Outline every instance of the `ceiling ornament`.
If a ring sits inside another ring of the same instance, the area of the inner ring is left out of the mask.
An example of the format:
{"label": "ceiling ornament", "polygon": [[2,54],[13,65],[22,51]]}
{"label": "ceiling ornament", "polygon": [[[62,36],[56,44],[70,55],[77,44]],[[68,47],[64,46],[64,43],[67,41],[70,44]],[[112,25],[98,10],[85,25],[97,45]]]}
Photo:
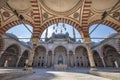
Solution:
{"label": "ceiling ornament", "polygon": [[48,18],[49,17],[47,13],[44,13],[42,14],[44,18]]}
{"label": "ceiling ornament", "polygon": [[114,16],[115,18],[120,16],[120,12],[114,12],[113,14],[113,18]]}
{"label": "ceiling ornament", "polygon": [[73,14],[73,16],[74,18],[78,18],[80,14],[77,12]]}
{"label": "ceiling ornament", "polygon": [[11,15],[6,11],[5,11],[2,13],[4,17],[9,17]]}

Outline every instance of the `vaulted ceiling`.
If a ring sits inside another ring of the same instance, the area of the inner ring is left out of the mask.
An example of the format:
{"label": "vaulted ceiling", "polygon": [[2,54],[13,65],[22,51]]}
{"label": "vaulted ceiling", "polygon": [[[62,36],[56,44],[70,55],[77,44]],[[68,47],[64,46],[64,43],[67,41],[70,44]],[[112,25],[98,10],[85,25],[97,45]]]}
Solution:
{"label": "vaulted ceiling", "polygon": [[[95,24],[100,22],[102,16],[101,16],[105,10],[108,14],[107,16],[102,23],[111,27],[120,33],[120,4],[119,2],[113,9],[113,7],[118,1],[120,2],[120,0],[0,0],[0,35],[4,34],[6,31],[12,27],[21,23],[23,23],[31,25],[33,28],[33,37],[34,37],[38,38],[46,28],[50,25],[60,22],[66,23],[71,25],[77,29],[80,32],[82,36],[88,36],[89,34],[88,30],[91,25]],[[18,16],[21,15],[25,18],[22,21],[16,17],[16,15],[12,12],[16,10],[18,14]],[[12,9],[12,10],[6,5],[6,1],[9,4]]]}

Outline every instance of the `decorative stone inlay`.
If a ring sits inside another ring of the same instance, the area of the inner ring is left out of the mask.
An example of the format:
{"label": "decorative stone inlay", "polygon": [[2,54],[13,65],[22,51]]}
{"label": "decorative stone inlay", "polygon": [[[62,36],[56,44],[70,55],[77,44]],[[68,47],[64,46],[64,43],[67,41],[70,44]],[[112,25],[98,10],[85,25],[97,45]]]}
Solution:
{"label": "decorative stone inlay", "polygon": [[43,17],[46,18],[48,18],[48,14],[47,13],[43,13]]}
{"label": "decorative stone inlay", "polygon": [[79,17],[79,13],[77,12],[73,14],[74,19],[75,18],[78,18]]}
{"label": "decorative stone inlay", "polygon": [[34,15],[32,10],[31,12],[31,16],[33,16]]}
{"label": "decorative stone inlay", "polygon": [[120,12],[114,12],[113,15],[113,17],[119,17],[120,16]]}
{"label": "decorative stone inlay", "polygon": [[6,11],[5,10],[2,14],[4,15],[2,16],[8,17],[11,15]]}

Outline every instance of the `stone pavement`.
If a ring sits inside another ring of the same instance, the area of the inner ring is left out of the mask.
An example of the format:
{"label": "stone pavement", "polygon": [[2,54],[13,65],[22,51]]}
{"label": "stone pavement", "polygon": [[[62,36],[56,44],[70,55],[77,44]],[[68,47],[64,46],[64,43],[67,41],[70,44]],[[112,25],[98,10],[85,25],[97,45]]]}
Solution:
{"label": "stone pavement", "polygon": [[23,71],[21,67],[21,69],[15,68],[0,68],[0,80],[11,80],[11,79],[20,77],[25,76],[31,74],[33,74],[33,72],[29,71]]}
{"label": "stone pavement", "polygon": [[107,78],[114,80],[120,80],[120,68],[116,69],[118,68],[98,68],[98,71],[91,71],[88,73],[102,77]]}
{"label": "stone pavement", "polygon": [[88,73],[89,69],[72,69],[65,71],[56,71],[52,69],[34,69],[35,73],[36,74],[27,75],[29,76],[24,76],[19,78],[13,79],[11,80],[112,80],[110,79],[104,78],[96,76],[89,74]]}

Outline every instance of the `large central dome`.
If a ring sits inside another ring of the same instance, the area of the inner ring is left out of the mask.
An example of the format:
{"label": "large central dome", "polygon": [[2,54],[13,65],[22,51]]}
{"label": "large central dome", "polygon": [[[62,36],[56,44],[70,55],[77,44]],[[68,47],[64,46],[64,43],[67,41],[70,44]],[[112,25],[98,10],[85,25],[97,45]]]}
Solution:
{"label": "large central dome", "polygon": [[83,0],[40,0],[44,5],[45,6],[51,10],[59,12],[63,12],[68,11],[77,6],[78,6],[78,4]]}

